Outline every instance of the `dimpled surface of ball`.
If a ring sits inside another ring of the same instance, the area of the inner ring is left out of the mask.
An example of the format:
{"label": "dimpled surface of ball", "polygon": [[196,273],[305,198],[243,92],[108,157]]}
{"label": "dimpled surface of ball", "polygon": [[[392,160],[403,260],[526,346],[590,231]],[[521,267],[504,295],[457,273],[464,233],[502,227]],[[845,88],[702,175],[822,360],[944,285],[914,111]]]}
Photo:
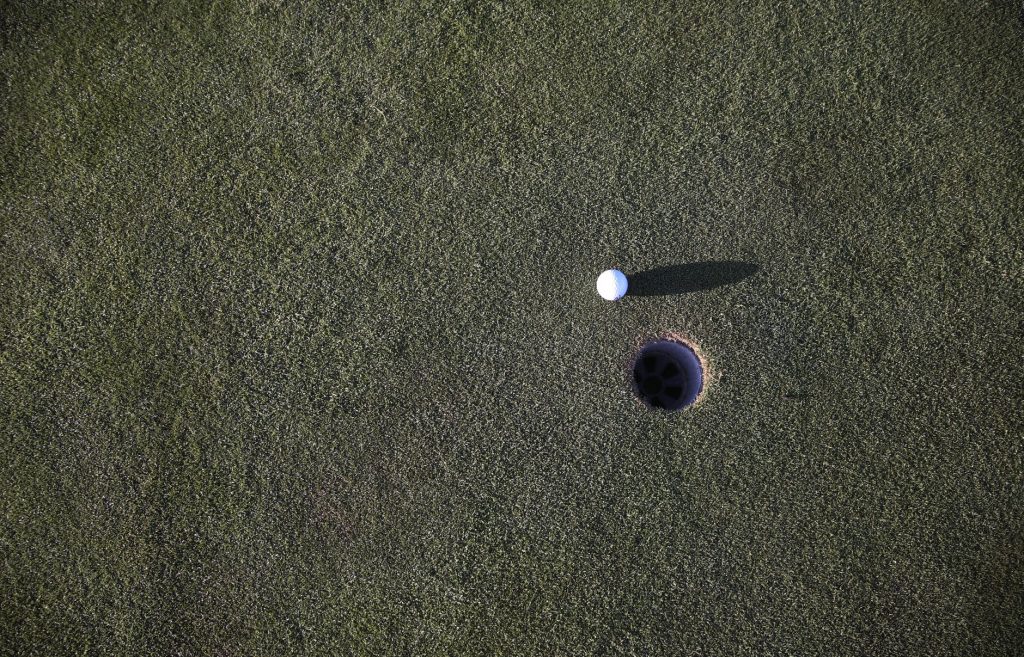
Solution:
{"label": "dimpled surface of ball", "polygon": [[612,269],[604,271],[598,278],[597,283],[597,289],[600,296],[606,300],[614,301],[625,295],[628,287],[628,281],[625,275],[619,270]]}

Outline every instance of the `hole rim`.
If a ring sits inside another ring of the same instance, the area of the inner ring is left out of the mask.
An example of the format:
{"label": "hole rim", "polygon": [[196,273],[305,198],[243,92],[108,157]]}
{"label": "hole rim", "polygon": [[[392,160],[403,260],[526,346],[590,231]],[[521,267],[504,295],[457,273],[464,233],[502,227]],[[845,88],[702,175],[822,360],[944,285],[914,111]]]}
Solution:
{"label": "hole rim", "polygon": [[[648,409],[674,413],[692,408],[703,401],[709,379],[707,363],[700,351],[692,342],[673,335],[661,335],[640,344],[630,362],[629,377],[634,397]],[[652,376],[659,381],[658,391],[644,392]],[[670,394],[679,389],[679,394]]]}

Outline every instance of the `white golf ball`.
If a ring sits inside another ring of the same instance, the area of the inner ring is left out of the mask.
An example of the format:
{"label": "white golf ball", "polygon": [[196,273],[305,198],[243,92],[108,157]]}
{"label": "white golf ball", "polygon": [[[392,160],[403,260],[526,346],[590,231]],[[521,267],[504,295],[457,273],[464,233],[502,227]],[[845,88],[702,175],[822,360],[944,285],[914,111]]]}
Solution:
{"label": "white golf ball", "polygon": [[626,294],[628,283],[627,277],[620,271],[615,269],[610,269],[601,273],[597,280],[597,291],[602,298],[609,301],[617,300]]}

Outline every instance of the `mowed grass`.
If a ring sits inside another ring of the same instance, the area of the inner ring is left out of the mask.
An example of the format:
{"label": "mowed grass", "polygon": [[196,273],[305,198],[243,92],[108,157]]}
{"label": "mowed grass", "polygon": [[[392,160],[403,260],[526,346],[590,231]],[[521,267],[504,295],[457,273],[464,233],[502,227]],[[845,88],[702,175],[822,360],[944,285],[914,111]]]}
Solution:
{"label": "mowed grass", "polygon": [[[1024,644],[1024,324],[1024,11],[1017,2],[711,3],[561,3],[43,2],[1,2],[0,287],[0,647],[9,655],[1011,655]],[[630,391],[628,365],[638,344],[664,332],[688,336],[709,358],[712,381],[700,406],[673,416],[644,409]],[[592,287],[599,271],[615,265],[629,273],[709,261],[750,262],[757,275],[710,289],[602,303]]]}

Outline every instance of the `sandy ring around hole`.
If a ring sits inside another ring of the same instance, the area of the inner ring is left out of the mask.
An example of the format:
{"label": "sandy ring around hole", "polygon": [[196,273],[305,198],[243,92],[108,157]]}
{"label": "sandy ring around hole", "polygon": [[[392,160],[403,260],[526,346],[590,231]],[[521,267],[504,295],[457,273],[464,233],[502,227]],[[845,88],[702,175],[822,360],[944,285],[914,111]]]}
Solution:
{"label": "sandy ring around hole", "polygon": [[637,388],[634,377],[634,373],[637,361],[646,348],[656,343],[664,341],[676,342],[690,349],[696,356],[702,371],[702,386],[694,402],[688,406],[668,412],[673,413],[699,408],[706,399],[709,391],[715,387],[721,378],[721,372],[714,366],[713,362],[707,354],[694,340],[684,333],[673,331],[664,331],[655,334],[639,338],[634,342],[634,348],[623,373],[630,391],[635,401],[639,406],[648,411],[652,409],[637,392]]}

